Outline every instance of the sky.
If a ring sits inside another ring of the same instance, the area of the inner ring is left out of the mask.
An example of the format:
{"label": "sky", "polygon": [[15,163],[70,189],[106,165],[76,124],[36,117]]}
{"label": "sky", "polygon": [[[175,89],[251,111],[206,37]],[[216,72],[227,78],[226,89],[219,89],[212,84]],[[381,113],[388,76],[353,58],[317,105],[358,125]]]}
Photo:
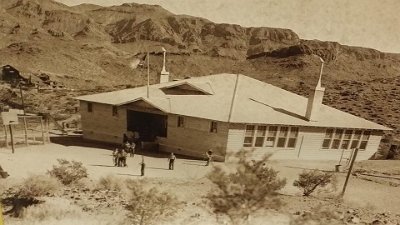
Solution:
{"label": "sky", "polygon": [[256,27],[260,26],[292,29],[303,39],[316,39],[326,41],[336,41],[342,44],[367,47],[386,52],[400,53],[400,0],[55,0],[68,5],[75,5],[83,3],[89,3],[106,6],[119,5],[125,2],[133,2],[160,5],[173,13],[203,17],[218,23],[233,23],[248,27]]}

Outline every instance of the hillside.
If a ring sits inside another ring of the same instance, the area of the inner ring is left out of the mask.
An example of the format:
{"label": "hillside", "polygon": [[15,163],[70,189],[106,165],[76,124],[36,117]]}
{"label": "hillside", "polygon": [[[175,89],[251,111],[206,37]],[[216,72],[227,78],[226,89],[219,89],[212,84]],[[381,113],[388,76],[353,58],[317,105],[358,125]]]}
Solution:
{"label": "hillside", "polygon": [[[10,64],[25,73],[35,77],[45,73],[52,80],[63,84],[69,91],[55,91],[39,95],[31,91],[26,91],[26,98],[29,105],[29,110],[36,111],[50,110],[53,114],[70,114],[76,103],[70,98],[77,95],[140,85],[145,83],[146,69],[139,66],[135,70],[130,67],[130,62],[141,59],[146,51],[151,51],[151,83],[156,82],[161,66],[161,45],[168,50],[167,66],[174,79],[189,76],[199,76],[221,72],[245,74],[306,96],[310,87],[314,86],[319,70],[319,59],[312,54],[320,56],[327,62],[324,72],[323,83],[327,88],[324,102],[329,105],[390,127],[396,129],[392,134],[400,138],[400,54],[383,53],[376,50],[342,45],[338,43],[315,40],[303,40],[294,32],[287,29],[260,27],[243,27],[231,24],[217,24],[206,19],[182,15],[176,15],[158,6],[131,3],[118,6],[105,7],[88,4],[71,7],[49,0],[9,0],[0,2],[0,65]],[[4,84],[0,95],[3,103],[18,106],[20,101],[17,91]]]}

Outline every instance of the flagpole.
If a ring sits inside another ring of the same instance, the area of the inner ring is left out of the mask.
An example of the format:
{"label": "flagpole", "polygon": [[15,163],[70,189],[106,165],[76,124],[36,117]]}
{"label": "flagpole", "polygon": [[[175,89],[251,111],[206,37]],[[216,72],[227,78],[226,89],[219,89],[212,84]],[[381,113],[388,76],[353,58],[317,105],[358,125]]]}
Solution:
{"label": "flagpole", "polygon": [[149,84],[150,86],[149,82],[150,84],[149,79],[150,75],[148,74],[150,74],[149,65],[149,60],[150,60],[149,56],[149,52],[147,52],[147,98],[149,98]]}

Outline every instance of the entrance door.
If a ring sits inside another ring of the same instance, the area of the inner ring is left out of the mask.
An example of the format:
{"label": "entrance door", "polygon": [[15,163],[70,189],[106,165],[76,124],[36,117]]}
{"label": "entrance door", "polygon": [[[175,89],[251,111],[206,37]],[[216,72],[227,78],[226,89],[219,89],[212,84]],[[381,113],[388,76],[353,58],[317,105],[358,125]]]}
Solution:
{"label": "entrance door", "polygon": [[131,110],[127,110],[127,127],[128,131],[133,131],[131,132],[138,131],[141,141],[150,142],[155,141],[156,137],[167,137],[167,116],[165,115],[156,114]]}

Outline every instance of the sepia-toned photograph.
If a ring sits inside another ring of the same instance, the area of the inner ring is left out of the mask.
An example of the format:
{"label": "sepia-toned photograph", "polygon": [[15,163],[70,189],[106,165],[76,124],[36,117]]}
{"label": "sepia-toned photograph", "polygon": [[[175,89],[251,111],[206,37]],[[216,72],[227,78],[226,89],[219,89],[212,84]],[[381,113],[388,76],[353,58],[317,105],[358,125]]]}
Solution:
{"label": "sepia-toned photograph", "polygon": [[400,0],[84,0],[0,0],[0,225],[352,225],[400,225]]}

